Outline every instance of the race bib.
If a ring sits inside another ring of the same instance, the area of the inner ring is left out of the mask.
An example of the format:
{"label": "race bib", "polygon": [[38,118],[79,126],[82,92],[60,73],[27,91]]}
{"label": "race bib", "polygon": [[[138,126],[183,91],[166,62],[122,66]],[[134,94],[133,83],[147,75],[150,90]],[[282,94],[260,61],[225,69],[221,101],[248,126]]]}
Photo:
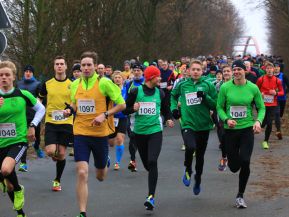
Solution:
{"label": "race bib", "polygon": [[17,136],[15,123],[1,123],[0,126],[0,138],[15,138]]}
{"label": "race bib", "polygon": [[78,113],[85,114],[94,114],[96,113],[95,108],[95,101],[92,99],[87,99],[83,100],[79,99],[78,101],[78,105],[77,110],[78,108]]}
{"label": "race bib", "polygon": [[265,103],[273,103],[274,101],[274,96],[272,95],[263,95],[263,99]]}
{"label": "race bib", "polygon": [[55,110],[53,111],[52,112],[52,120],[55,121],[60,121],[67,120],[67,117],[66,119],[63,113],[63,110]]}
{"label": "race bib", "polygon": [[161,82],[160,84],[160,88],[163,89],[163,88],[167,88],[167,82]]}
{"label": "race bib", "polygon": [[114,118],[114,126],[117,127],[118,127],[119,122],[119,118]]}
{"label": "race bib", "polygon": [[197,92],[192,92],[194,93],[189,93],[185,94],[186,100],[187,107],[188,106],[201,104],[202,99],[197,97]]}
{"label": "race bib", "polygon": [[138,114],[141,115],[156,115],[156,103],[154,102],[139,102],[140,106],[139,111],[138,109]]}
{"label": "race bib", "polygon": [[230,109],[230,113],[232,118],[240,119],[242,118],[246,118],[247,116],[247,107],[245,106],[231,106]]}

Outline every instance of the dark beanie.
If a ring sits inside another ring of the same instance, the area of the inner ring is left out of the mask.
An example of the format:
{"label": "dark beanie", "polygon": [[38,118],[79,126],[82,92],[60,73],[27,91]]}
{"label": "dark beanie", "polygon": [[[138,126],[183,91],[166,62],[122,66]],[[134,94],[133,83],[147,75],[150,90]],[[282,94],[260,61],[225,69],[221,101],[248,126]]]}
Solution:
{"label": "dark beanie", "polygon": [[246,72],[246,67],[243,61],[241,60],[237,60],[233,62],[232,67],[233,68],[238,67],[244,69]]}
{"label": "dark beanie", "polygon": [[75,64],[72,69],[72,72],[76,70],[81,71],[80,68],[80,64]]}
{"label": "dark beanie", "polygon": [[34,73],[34,67],[31,65],[26,65],[23,70],[24,72],[29,70],[30,71],[33,73]]}
{"label": "dark beanie", "polygon": [[215,65],[211,65],[213,66],[210,66],[210,71],[217,71],[218,70],[216,66]]}

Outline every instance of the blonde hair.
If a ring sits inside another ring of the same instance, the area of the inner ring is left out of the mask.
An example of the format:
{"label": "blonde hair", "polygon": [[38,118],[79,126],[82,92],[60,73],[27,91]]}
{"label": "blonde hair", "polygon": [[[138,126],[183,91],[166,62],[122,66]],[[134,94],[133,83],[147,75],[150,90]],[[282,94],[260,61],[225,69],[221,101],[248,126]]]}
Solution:
{"label": "blonde hair", "polygon": [[2,61],[4,62],[0,62],[0,69],[5,68],[9,68],[12,72],[15,77],[17,72],[16,66],[13,62],[9,61]]}
{"label": "blonde hair", "polygon": [[124,76],[123,78],[122,74],[120,70],[115,70],[112,75],[111,77],[113,81],[115,79],[113,78],[117,75],[120,75],[124,80]]}
{"label": "blonde hair", "polygon": [[197,64],[201,66],[202,67],[203,67],[203,63],[199,60],[195,59],[192,59],[190,63],[190,68],[193,64]]}

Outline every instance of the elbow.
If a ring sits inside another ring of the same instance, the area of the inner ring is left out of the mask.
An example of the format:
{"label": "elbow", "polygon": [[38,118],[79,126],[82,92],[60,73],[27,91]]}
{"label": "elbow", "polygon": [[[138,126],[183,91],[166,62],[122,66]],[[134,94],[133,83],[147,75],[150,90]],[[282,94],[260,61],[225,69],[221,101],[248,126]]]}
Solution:
{"label": "elbow", "polygon": [[126,104],[121,104],[120,107],[121,111],[125,110],[126,108]]}

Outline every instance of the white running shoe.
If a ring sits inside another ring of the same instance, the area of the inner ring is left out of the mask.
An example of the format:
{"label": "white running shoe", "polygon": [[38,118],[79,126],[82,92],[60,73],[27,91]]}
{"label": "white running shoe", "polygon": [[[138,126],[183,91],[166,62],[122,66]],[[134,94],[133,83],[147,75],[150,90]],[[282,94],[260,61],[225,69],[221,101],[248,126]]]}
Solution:
{"label": "white running shoe", "polygon": [[237,197],[236,200],[236,207],[241,209],[242,208],[247,208],[247,206],[243,198],[239,197]]}

